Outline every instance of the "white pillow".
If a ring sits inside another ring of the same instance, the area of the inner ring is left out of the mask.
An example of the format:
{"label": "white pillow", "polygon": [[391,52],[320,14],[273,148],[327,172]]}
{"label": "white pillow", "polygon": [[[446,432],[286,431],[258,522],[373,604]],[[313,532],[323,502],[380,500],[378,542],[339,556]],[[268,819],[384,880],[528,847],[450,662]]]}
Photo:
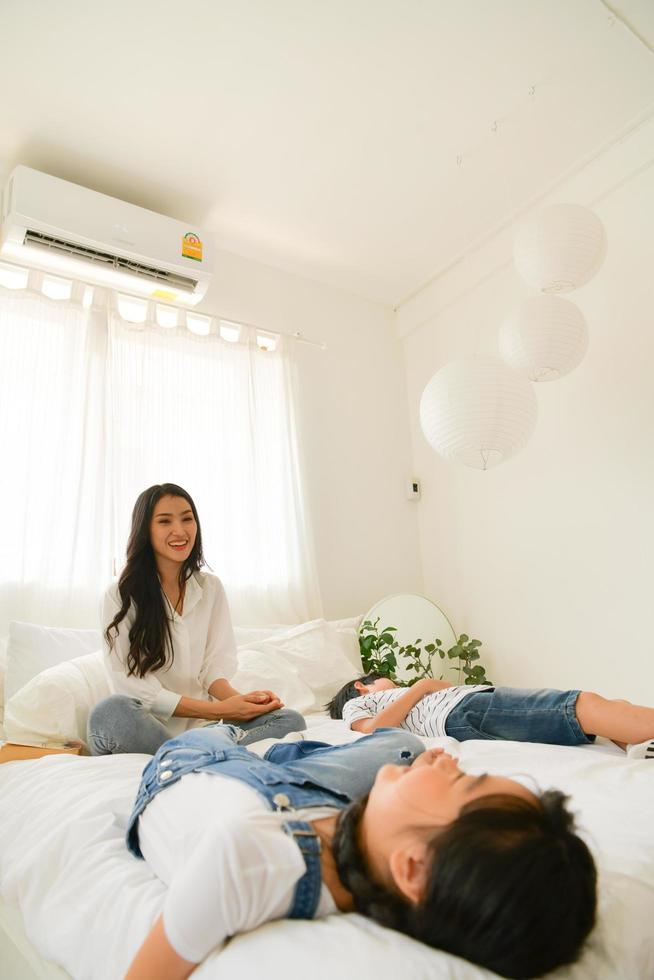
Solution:
{"label": "white pillow", "polygon": [[285,625],[274,625],[258,627],[242,626],[234,626],[234,634],[237,647],[247,647],[249,644],[254,643],[267,639],[276,634],[281,634],[286,632],[293,627],[287,624]]}
{"label": "white pillow", "polygon": [[355,672],[354,676],[358,676],[364,673],[361,658],[359,643],[359,628],[362,621],[363,615],[335,621],[329,621],[329,625],[336,631],[340,640],[343,651],[353,667]]}
{"label": "white pillow", "polygon": [[90,711],[98,702],[112,693],[108,676],[104,665],[103,651],[99,650],[56,665],[39,673],[18,690],[7,702],[5,710],[5,731],[7,740],[30,743],[54,743],[61,744],[72,739],[78,739],[85,742],[88,716]]}
{"label": "white pillow", "polygon": [[[345,682],[362,673],[357,632],[361,616],[329,623],[319,620],[297,626],[240,627],[235,629],[239,655],[239,672],[231,681],[236,688],[245,691],[267,687],[277,692],[287,706],[303,712],[320,709]],[[100,631],[47,627],[14,621],[10,623],[6,657],[7,665],[4,703],[1,694],[3,675],[0,647],[0,711],[18,691],[44,671],[97,650],[102,641]],[[52,712],[46,709],[43,725],[30,716],[28,704],[44,697],[50,683],[49,676],[43,689],[38,685],[31,689],[27,700],[14,705],[15,725],[25,729],[58,731],[50,719]],[[64,698],[61,689],[68,672],[56,675],[57,697]],[[71,692],[81,690],[80,712],[86,708],[85,687],[73,684]],[[63,714],[69,719],[72,710],[70,698]],[[83,733],[70,737],[86,738]]]}
{"label": "white pillow", "polygon": [[[339,620],[328,621],[328,625],[335,630],[340,641],[343,652],[352,665],[357,676],[363,673],[358,638],[358,632],[363,616],[358,616]],[[253,645],[273,637],[285,635],[297,627],[291,625],[271,625],[267,626],[235,626],[234,631],[237,648],[251,649]]]}
{"label": "white pillow", "polygon": [[315,699],[310,688],[301,678],[292,666],[285,664],[281,658],[268,653],[252,650],[238,650],[238,672],[229,682],[242,693],[262,689],[272,690],[279,696],[285,707],[292,708],[301,713],[311,712]]}
{"label": "white pillow", "polygon": [[102,644],[100,631],[46,627],[14,621],[9,624],[9,635],[7,649],[7,667],[4,704],[6,708],[8,700],[22,687],[35,676],[53,666],[97,650]]}
{"label": "white pillow", "polygon": [[320,710],[342,686],[356,675],[357,670],[344,652],[338,632],[325,620],[318,620],[292,628],[238,650],[239,670],[231,682],[236,689],[244,691],[260,688],[269,688],[279,695],[287,707],[300,711]]}

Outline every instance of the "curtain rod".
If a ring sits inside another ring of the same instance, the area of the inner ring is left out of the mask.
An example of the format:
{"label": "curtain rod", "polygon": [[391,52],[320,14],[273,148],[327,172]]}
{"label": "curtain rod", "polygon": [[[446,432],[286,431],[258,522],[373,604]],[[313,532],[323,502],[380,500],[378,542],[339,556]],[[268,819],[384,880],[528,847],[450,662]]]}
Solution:
{"label": "curtain rod", "polygon": [[[224,323],[258,331],[263,334],[275,336],[289,337],[294,339],[301,343],[318,348],[322,350],[327,350],[327,345],[326,341],[317,341],[304,337],[300,331],[289,332],[265,328],[255,324],[245,321],[222,316],[216,313],[211,313],[200,309],[190,308],[169,303],[162,303],[161,305],[171,306],[184,312],[191,313],[196,312],[200,315],[209,317]],[[150,301],[158,302],[156,299]],[[136,297],[142,299],[145,297]]]}
{"label": "curtain rod", "polygon": [[327,350],[327,345],[326,341],[318,341],[304,337],[300,331],[288,332],[264,328],[248,322],[222,317],[216,314],[211,314],[198,310],[197,312],[207,316],[211,316],[227,324],[233,324],[258,331],[264,334],[281,336],[292,338],[303,344],[316,347],[322,350]]}
{"label": "curtain rod", "polygon": [[266,328],[244,321],[226,317],[199,309],[169,302],[163,302],[154,297],[149,297],[132,293],[126,290],[113,289],[105,285],[94,284],[64,273],[39,269],[16,262],[10,258],[2,256],[0,260],[1,264],[22,270],[29,277],[33,274],[40,276],[49,276],[54,279],[61,279],[100,291],[100,295],[105,294],[121,296],[147,304],[152,303],[191,314],[196,313],[201,316],[216,320],[223,323],[256,331],[264,335],[272,336],[289,337],[300,343],[326,350],[327,342],[313,340],[302,335],[300,331],[290,332]]}
{"label": "curtain rod", "polygon": [[[223,316],[219,314],[206,311],[169,302],[160,302],[160,305],[170,307],[186,313],[194,313],[225,323],[258,331],[262,334],[272,336],[289,337],[303,344],[316,347],[321,350],[327,350],[327,341],[317,341],[304,337],[300,331],[289,332],[262,327],[249,322]],[[156,297],[146,297],[118,290],[110,290],[117,294],[127,296],[145,302],[159,303]],[[101,289],[106,289],[108,287],[88,285]]]}

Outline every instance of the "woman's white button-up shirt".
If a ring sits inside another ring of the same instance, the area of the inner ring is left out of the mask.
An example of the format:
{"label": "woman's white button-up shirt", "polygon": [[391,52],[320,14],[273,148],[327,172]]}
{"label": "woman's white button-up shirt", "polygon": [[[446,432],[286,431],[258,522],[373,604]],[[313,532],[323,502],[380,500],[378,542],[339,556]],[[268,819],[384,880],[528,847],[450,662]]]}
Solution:
{"label": "woman's white button-up shirt", "polygon": [[[227,599],[221,581],[212,574],[197,571],[187,580],[182,615],[175,612],[166,604],[171,616],[170,627],[174,651],[172,663],[156,671],[148,672],[145,677],[127,676],[126,664],[129,647],[129,631],[136,617],[133,604],[120,624],[111,650],[103,636],[105,660],[114,693],[137,698],[164,724],[172,737],[190,728],[206,723],[201,720],[172,716],[181,696],[207,700],[209,687],[217,679],[230,679],[237,670],[236,646]],[[103,630],[112,621],[122,605],[116,582],[106,592],[103,607]]]}

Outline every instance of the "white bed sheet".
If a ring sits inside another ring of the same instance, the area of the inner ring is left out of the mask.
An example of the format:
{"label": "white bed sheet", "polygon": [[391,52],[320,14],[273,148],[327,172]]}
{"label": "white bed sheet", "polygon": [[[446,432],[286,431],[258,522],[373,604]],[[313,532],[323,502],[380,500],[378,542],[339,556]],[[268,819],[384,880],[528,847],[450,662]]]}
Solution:
{"label": "white bed sheet", "polygon": [[[123,834],[146,756],[117,756],[100,758],[49,757],[32,762],[6,764],[0,767],[0,887],[4,902],[19,909],[27,937],[40,956],[59,965],[76,980],[116,980],[121,977],[162,906],[166,887],[125,850]],[[600,923],[580,963],[555,974],[569,980],[645,980],[654,976],[654,847],[651,840],[654,809],[654,767],[651,763],[627,761],[622,753],[597,747],[565,748],[492,742],[458,743],[451,739],[430,739],[425,744],[447,746],[470,772],[531,773],[544,789],[552,785],[572,794],[583,830],[600,866]],[[309,977],[315,980],[354,976],[393,980],[399,975],[414,980],[479,980],[492,975],[463,961],[435,951],[355,915],[337,915],[316,922],[278,921],[236,938],[209,956],[193,976],[218,980],[235,977],[280,980]],[[310,718],[310,736],[337,744],[355,737],[342,724],[319,715]]]}

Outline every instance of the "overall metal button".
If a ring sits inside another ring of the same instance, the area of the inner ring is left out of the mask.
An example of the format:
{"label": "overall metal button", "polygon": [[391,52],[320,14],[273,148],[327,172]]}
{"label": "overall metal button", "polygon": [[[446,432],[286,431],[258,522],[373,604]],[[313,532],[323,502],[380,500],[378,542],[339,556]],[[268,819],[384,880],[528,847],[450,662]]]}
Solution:
{"label": "overall metal button", "polygon": [[164,770],[160,775],[161,782],[162,781],[166,781],[171,778],[175,774],[170,770]]}
{"label": "overall metal button", "polygon": [[277,793],[273,798],[273,802],[277,807],[282,808],[288,807],[290,805],[290,801],[287,795],[283,793]]}

